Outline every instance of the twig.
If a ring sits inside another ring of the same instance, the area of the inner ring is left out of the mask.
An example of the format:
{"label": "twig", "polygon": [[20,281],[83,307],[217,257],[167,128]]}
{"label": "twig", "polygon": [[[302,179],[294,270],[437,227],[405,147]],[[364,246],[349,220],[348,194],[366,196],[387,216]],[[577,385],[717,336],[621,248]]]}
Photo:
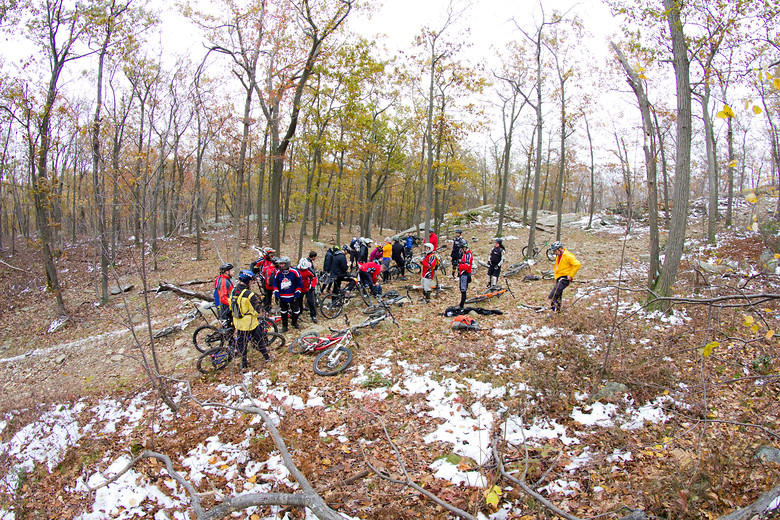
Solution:
{"label": "twig", "polygon": [[9,264],[4,261],[0,260],[0,263],[10,268],[23,273],[26,273],[27,271],[23,269],[19,268]]}

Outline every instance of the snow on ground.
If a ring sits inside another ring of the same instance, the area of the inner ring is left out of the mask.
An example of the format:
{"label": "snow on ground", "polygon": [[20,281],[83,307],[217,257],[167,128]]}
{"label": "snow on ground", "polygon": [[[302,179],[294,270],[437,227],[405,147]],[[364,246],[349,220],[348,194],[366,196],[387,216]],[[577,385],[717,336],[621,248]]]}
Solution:
{"label": "snow on ground", "polygon": [[[569,461],[564,470],[573,477],[598,455],[585,445],[587,437],[602,428],[619,427],[626,430],[637,430],[647,424],[667,420],[662,407],[668,396],[639,406],[628,399],[619,405],[595,403],[574,408],[570,417],[584,429],[576,431],[546,417],[535,417],[528,422],[523,416],[509,414],[497,425],[498,411],[508,412],[502,401],[525,393],[534,399],[536,391],[521,382],[499,386],[469,378],[455,379],[457,364],[438,372],[399,360],[392,349],[368,366],[357,366],[351,396],[355,399],[383,400],[393,396],[425,396],[423,401],[413,400],[408,409],[429,432],[423,442],[444,444],[455,455],[482,465],[491,458],[490,435],[496,427],[502,431],[507,442],[515,446],[540,445],[552,442],[563,446]],[[125,403],[107,397],[91,407],[83,400],[71,406],[58,405],[20,430],[6,443],[0,444],[0,453],[12,461],[13,469],[2,480],[6,492],[15,490],[24,474],[32,470],[35,464],[42,464],[50,471],[63,460],[68,448],[105,434],[116,434],[129,441],[147,413],[157,413],[156,433],[163,434],[173,417],[154,409],[154,396],[146,392]],[[81,494],[91,504],[79,520],[121,519],[140,516],[155,507],[167,510],[160,518],[186,519],[189,501],[184,489],[171,478],[153,484],[146,476],[131,469],[115,481],[90,495],[89,490],[126,468],[130,460],[127,454],[105,456],[98,466],[99,470],[75,482],[71,492]],[[263,462],[249,458],[250,443],[264,428],[258,416],[247,429],[241,442],[227,442],[216,433],[186,453],[176,455],[184,477],[195,484],[217,476],[227,481],[226,487],[233,494],[268,491],[278,483],[294,489],[298,487],[276,452]],[[244,380],[258,400],[249,401],[242,389],[220,384],[216,387],[233,406],[253,405],[264,409],[277,424],[283,420],[284,409],[323,408],[325,414],[331,405],[322,388],[312,388],[303,395],[292,395],[287,384],[263,379],[252,384],[251,374]],[[515,329],[497,329],[496,355],[492,358],[497,373],[514,363],[517,352],[542,346],[559,331],[550,327],[535,329],[525,325]],[[436,478],[476,487],[489,485],[478,471],[465,471],[448,457],[429,462]],[[562,478],[546,484],[540,491],[547,494],[576,495],[580,490],[577,480]],[[363,388],[369,373],[379,373],[394,384],[369,390]],[[342,443],[357,442],[344,427],[319,432]],[[631,452],[599,454],[617,467],[631,460]],[[214,408],[213,423],[237,416],[239,412]],[[495,520],[506,519],[508,508],[504,507],[490,517]],[[14,511],[0,511],[0,519],[14,519]],[[7,417],[0,421],[0,432],[7,427]],[[432,420],[434,429],[424,426]]]}

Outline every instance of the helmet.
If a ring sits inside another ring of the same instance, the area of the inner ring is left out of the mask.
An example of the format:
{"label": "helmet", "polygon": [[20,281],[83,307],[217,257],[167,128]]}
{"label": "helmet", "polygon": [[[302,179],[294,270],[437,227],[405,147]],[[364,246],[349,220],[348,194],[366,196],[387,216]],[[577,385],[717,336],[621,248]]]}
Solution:
{"label": "helmet", "polygon": [[308,269],[311,267],[311,263],[308,258],[301,258],[297,266],[298,269]]}
{"label": "helmet", "polygon": [[338,245],[334,245],[332,248],[333,252],[338,251],[342,248]]}
{"label": "helmet", "polygon": [[280,260],[279,258],[274,256],[274,257],[271,258],[271,261],[275,266],[279,264]]}
{"label": "helmet", "polygon": [[250,270],[245,269],[240,272],[238,277],[240,281],[241,282],[247,284],[252,280],[255,278],[254,273]]}
{"label": "helmet", "polygon": [[559,249],[563,249],[564,247],[561,241],[555,241],[550,245],[550,249],[553,250]]}
{"label": "helmet", "polygon": [[291,262],[289,257],[285,256],[278,258],[278,263],[280,267],[281,268],[285,268],[281,266],[285,266],[289,269]]}
{"label": "helmet", "polygon": [[455,233],[460,234],[462,234],[462,230],[461,229],[457,229],[456,228]]}
{"label": "helmet", "polygon": [[463,249],[467,249],[469,247],[468,242],[464,240],[461,245],[462,250]]}
{"label": "helmet", "polygon": [[434,232],[434,228],[429,228],[429,233],[433,233]]}
{"label": "helmet", "polygon": [[496,238],[495,242],[499,244],[500,245],[502,245],[503,241],[503,239],[501,238]]}
{"label": "helmet", "polygon": [[434,247],[432,243],[426,243],[425,242],[424,247],[427,251],[433,251],[434,249]]}
{"label": "helmet", "polygon": [[223,273],[230,270],[234,268],[233,264],[229,263],[225,263],[220,266],[220,273]]}
{"label": "helmet", "polygon": [[276,254],[276,250],[270,247],[266,247],[262,249],[262,252],[265,257],[271,257]]}

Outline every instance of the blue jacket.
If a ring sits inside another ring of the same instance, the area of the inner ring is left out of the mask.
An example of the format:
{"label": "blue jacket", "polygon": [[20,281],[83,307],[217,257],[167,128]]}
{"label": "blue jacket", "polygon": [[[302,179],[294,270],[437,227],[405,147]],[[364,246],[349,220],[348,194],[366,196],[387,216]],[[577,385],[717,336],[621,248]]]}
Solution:
{"label": "blue jacket", "polygon": [[279,270],[274,277],[274,296],[278,298],[282,301],[288,302],[293,300],[301,294],[302,288],[302,279],[300,273],[295,268],[290,268],[287,272]]}

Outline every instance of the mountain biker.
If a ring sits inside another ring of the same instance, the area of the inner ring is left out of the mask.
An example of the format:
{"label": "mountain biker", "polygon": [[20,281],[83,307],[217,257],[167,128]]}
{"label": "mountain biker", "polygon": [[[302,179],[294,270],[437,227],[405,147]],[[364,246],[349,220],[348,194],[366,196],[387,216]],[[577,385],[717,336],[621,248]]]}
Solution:
{"label": "mountain biker", "polygon": [[559,240],[550,245],[550,248],[556,256],[554,272],[555,284],[548,297],[551,301],[551,310],[555,312],[560,312],[561,308],[562,292],[571,282],[581,267],[581,264],[572,253],[565,249],[563,245]]}
{"label": "mountain biker", "polygon": [[347,278],[348,272],[348,267],[346,257],[339,247],[340,246],[334,246],[334,253],[330,267],[330,274],[333,285],[332,286],[332,293],[338,293],[340,289],[341,281]]}
{"label": "mountain biker", "polygon": [[430,295],[433,285],[433,275],[435,270],[438,266],[438,259],[435,254],[435,248],[433,244],[429,243],[424,243],[425,255],[422,261],[421,281],[423,296],[423,303],[430,303]]}
{"label": "mountain biker", "polygon": [[462,254],[458,265],[459,281],[459,288],[461,292],[461,298],[459,307],[463,308],[465,304],[467,289],[471,279],[473,256],[469,248],[468,243],[464,240],[462,248]]}
{"label": "mountain biker", "polygon": [[313,261],[317,255],[316,251],[311,251],[308,258],[301,258],[297,266],[297,269],[301,276],[302,287],[301,288],[301,295],[298,302],[299,307],[302,313],[304,309],[304,299],[309,311],[312,322],[317,324],[316,311],[315,289],[317,281]]}
{"label": "mountain biker", "polygon": [[241,367],[245,370],[248,366],[247,358],[248,350],[248,344],[251,338],[254,338],[266,362],[271,359],[267,351],[263,328],[261,327],[258,319],[262,311],[261,301],[258,295],[251,291],[249,284],[255,277],[251,270],[242,270],[239,274],[239,281],[232,292],[230,305],[233,310],[233,322],[237,332],[237,338],[236,345],[242,357]]}
{"label": "mountain biker", "polygon": [[215,280],[213,295],[214,299],[214,304],[217,308],[217,315],[219,320],[228,320],[230,312],[230,295],[234,285],[232,279],[234,266],[230,263],[226,263],[221,265],[219,269],[220,273]]}
{"label": "mountain biker", "polygon": [[299,329],[298,319],[300,312],[298,305],[298,300],[301,293],[302,282],[300,273],[295,269],[291,267],[291,263],[289,257],[284,256],[279,258],[278,269],[274,278],[274,297],[280,302],[280,306],[282,322],[282,328],[279,332],[286,333],[288,330],[288,319],[294,328]]}
{"label": "mountain biker", "polygon": [[502,265],[504,261],[506,250],[503,244],[503,238],[496,238],[494,247],[491,249],[488,264],[488,281],[487,288],[497,285]]}
{"label": "mountain biker", "polygon": [[358,276],[361,283],[362,284],[370,289],[371,293],[375,295],[381,294],[381,286],[377,285],[378,277],[382,267],[379,263],[372,261],[360,264],[359,265],[359,269]]}
{"label": "mountain biker", "polygon": [[391,253],[391,259],[396,262],[397,267],[400,269],[401,275],[400,280],[406,280],[405,273],[404,247],[401,243],[398,237],[395,237],[392,244]]}
{"label": "mountain biker", "polygon": [[368,261],[369,248],[373,240],[369,238],[360,237],[359,242],[359,252],[357,260],[359,263]]}
{"label": "mountain biker", "polygon": [[[456,229],[455,233],[455,237],[453,240],[453,245],[451,253],[451,265],[454,266],[458,265],[462,252],[463,244],[466,240],[462,238],[462,229]],[[455,269],[453,269],[452,274],[453,278],[457,278],[457,274]]]}
{"label": "mountain biker", "polygon": [[[383,254],[383,249],[381,244],[377,244],[375,248],[371,252],[369,256],[367,261],[377,262],[377,263],[381,263]],[[365,263],[366,261],[362,261],[361,263]]]}
{"label": "mountain biker", "polygon": [[272,297],[274,289],[273,287],[274,279],[277,269],[278,258],[273,256],[263,269],[262,274],[264,294],[263,301],[263,306],[266,312],[270,312],[272,303]]}
{"label": "mountain biker", "polygon": [[435,233],[433,228],[429,228],[429,234],[428,243],[430,243],[433,245],[434,251],[437,249],[438,243],[438,237]]}
{"label": "mountain biker", "polygon": [[411,257],[413,248],[415,244],[415,238],[412,232],[409,232],[407,235],[404,246],[404,258],[406,259]]}
{"label": "mountain biker", "polygon": [[266,266],[270,263],[272,263],[272,258],[276,255],[276,251],[270,247],[265,247],[261,249],[261,257],[252,263],[251,269],[254,275],[255,275],[255,279],[259,280],[258,276],[261,276],[264,268]]}
{"label": "mountain biker", "polygon": [[392,256],[392,240],[389,236],[385,238],[385,243],[382,247],[383,254],[382,255],[382,270],[381,270],[383,282],[387,282],[389,279],[389,268]]}
{"label": "mountain biker", "polygon": [[349,264],[350,268],[356,267],[358,262],[360,242],[358,237],[353,237],[349,244],[349,246],[344,248],[345,250],[345,254],[349,254]]}

